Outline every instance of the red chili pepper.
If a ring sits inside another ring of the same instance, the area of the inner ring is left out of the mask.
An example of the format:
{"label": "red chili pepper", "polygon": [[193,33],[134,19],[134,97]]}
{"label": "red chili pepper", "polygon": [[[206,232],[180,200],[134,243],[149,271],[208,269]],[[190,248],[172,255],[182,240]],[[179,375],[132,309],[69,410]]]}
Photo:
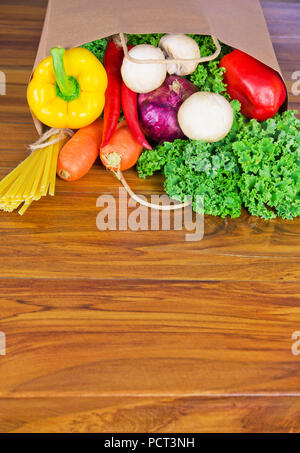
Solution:
{"label": "red chili pepper", "polygon": [[112,40],[107,46],[104,57],[104,64],[108,78],[108,84],[105,96],[104,119],[104,128],[101,148],[107,145],[116,129],[120,115],[121,107],[121,67],[124,55],[123,48],[115,44]]}
{"label": "red chili pepper", "polygon": [[280,76],[276,71],[249,55],[239,50],[236,50],[224,56],[220,62],[220,67],[225,67],[224,81],[227,85],[227,91],[231,98],[239,100],[242,114],[249,118],[254,118],[260,121],[264,121],[274,116],[286,99],[287,93],[285,85]]}
{"label": "red chili pepper", "polygon": [[145,148],[151,150],[152,148],[146,139],[140,127],[138,115],[137,102],[137,94],[127,87],[123,81],[122,83],[121,94],[121,98],[123,111],[125,118],[133,136],[137,142]]}

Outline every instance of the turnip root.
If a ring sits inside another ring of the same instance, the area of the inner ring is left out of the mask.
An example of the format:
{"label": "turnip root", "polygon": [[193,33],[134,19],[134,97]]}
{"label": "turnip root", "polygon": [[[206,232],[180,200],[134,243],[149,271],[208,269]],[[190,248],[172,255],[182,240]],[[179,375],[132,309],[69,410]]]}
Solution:
{"label": "turnip root", "polygon": [[[159,46],[164,52],[166,55],[167,59],[193,59],[200,58],[200,50],[195,40],[188,36],[184,34],[166,34],[160,39]],[[184,75],[188,75],[194,72],[198,66],[198,62],[190,62],[186,62],[178,63],[171,62],[167,64],[167,70],[169,74],[175,74],[180,76]]]}
{"label": "turnip root", "polygon": [[178,121],[182,131],[189,138],[195,140],[203,140],[207,142],[217,142],[226,136],[231,129],[234,117],[232,108],[230,103],[222,96],[220,94],[208,92],[197,92],[184,101],[178,112]]}
{"label": "turnip root", "polygon": [[[122,64],[121,71],[122,77],[124,82],[128,88],[137,93],[147,93],[154,90],[163,84],[167,74],[165,63],[141,64],[132,62],[125,56]],[[134,47],[129,51],[129,55],[134,58],[141,60],[161,60],[165,58],[162,50],[149,44],[142,44]]]}

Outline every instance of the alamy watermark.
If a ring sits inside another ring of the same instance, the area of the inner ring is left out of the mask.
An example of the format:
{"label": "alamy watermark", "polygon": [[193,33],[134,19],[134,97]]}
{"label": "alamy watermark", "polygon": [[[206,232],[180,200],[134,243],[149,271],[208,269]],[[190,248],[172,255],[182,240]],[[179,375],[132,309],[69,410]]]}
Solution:
{"label": "alamy watermark", "polygon": [[294,340],[295,340],[293,344],[291,350],[293,355],[296,356],[300,355],[300,331],[294,331],[291,337],[293,341]]}
{"label": "alamy watermark", "polygon": [[291,91],[294,96],[296,96],[300,95],[300,71],[296,71],[292,73],[292,80],[294,80],[296,81],[292,84]]}
{"label": "alamy watermark", "polygon": [[6,355],[6,336],[3,331],[2,333],[0,330],[0,356],[3,355],[3,356]]}
{"label": "alamy watermark", "polygon": [[[108,230],[113,231],[124,231],[128,230],[133,231],[153,231],[184,230],[189,232],[185,234],[185,241],[200,241],[204,235],[204,199],[202,195],[194,198],[194,207],[196,204],[198,213],[193,212],[192,204],[173,210],[160,210],[140,204],[128,196],[125,188],[119,188],[119,194],[118,198],[110,194],[102,194],[97,200],[96,206],[103,209],[97,214],[96,224],[99,231],[104,231]],[[151,204],[167,207],[175,206],[180,203],[170,199],[166,194],[161,195],[151,195],[150,200]],[[140,199],[147,203],[147,199],[144,195],[139,195]],[[188,199],[183,201],[189,203]]]}
{"label": "alamy watermark", "polygon": [[6,95],[6,76],[4,72],[2,71],[0,71],[0,95]]}

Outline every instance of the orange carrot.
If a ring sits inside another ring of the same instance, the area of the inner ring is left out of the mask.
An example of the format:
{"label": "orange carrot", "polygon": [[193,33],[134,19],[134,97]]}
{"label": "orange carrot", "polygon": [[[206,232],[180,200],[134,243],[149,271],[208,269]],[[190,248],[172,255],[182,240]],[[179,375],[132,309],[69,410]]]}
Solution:
{"label": "orange carrot", "polygon": [[118,124],[117,128],[112,137],[107,145],[100,149],[100,158],[105,167],[111,170],[118,171],[124,171],[134,166],[138,159],[142,151],[143,147],[134,138],[126,121],[124,120]]}
{"label": "orange carrot", "polygon": [[102,137],[103,127],[103,119],[98,119],[88,126],[78,130],[68,142],[64,146],[61,150],[58,158],[57,169],[57,174],[63,179],[69,181],[75,181],[87,174],[97,158]]}

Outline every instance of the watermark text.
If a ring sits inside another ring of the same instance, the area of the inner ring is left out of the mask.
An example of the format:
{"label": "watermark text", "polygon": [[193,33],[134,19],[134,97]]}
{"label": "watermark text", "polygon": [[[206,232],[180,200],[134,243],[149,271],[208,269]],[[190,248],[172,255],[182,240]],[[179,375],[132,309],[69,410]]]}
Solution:
{"label": "watermark text", "polygon": [[292,349],[291,347],[292,353],[295,357],[296,356],[300,355],[300,331],[294,331],[292,335],[291,339],[296,341],[292,344]]}
{"label": "watermark text", "polygon": [[6,76],[4,72],[2,71],[0,71],[0,95],[6,95]]}
{"label": "watermark text", "polygon": [[300,71],[294,71],[292,75],[292,80],[294,80],[296,81],[292,84],[291,91],[294,96],[296,96],[300,95]]}
{"label": "watermark text", "polygon": [[[118,198],[111,194],[103,194],[97,198],[96,206],[103,209],[97,214],[96,224],[99,231],[128,231],[156,231],[183,230],[189,232],[185,234],[185,241],[199,241],[203,239],[204,233],[204,199],[202,195],[195,198],[194,204],[197,208],[197,213],[193,212],[193,208],[190,200],[184,200],[185,205],[169,198],[166,194],[150,196],[150,205],[145,196],[139,194],[139,199],[147,205],[144,205],[127,196],[127,191],[123,188],[119,188],[119,194]],[[164,209],[156,209],[157,205]]]}
{"label": "watermark text", "polygon": [[6,334],[5,336],[4,332],[0,331],[0,357],[2,354],[2,356],[6,355]]}

